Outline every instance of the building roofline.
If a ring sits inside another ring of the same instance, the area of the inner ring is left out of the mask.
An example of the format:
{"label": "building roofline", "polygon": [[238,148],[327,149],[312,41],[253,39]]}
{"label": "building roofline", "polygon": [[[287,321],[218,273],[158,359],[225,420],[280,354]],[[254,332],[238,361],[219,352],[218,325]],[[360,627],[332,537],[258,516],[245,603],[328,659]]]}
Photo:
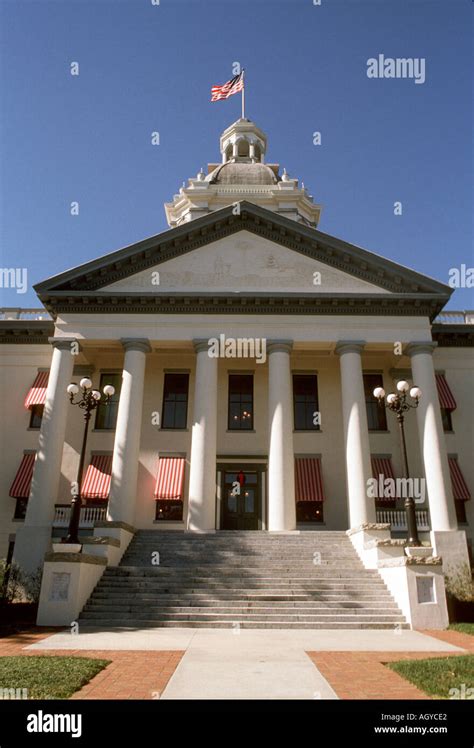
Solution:
{"label": "building roofline", "polygon": [[48,296],[60,291],[96,292],[105,286],[124,278],[241,230],[250,231],[356,277],[367,281],[389,292],[414,293],[430,293],[438,298],[443,307],[454,291],[451,287],[362,248],[299,223],[260,206],[244,201],[240,201],[240,215],[235,215],[235,206],[229,206],[187,223],[98,258],[34,285],[35,290],[42,301]]}

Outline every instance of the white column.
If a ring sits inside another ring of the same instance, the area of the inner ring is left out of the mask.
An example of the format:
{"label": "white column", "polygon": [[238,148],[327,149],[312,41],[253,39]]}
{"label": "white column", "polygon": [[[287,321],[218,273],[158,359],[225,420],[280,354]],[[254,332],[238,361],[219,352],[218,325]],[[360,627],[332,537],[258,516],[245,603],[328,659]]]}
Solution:
{"label": "white column", "polygon": [[269,425],[268,497],[268,531],[294,530],[296,526],[296,517],[294,471],[292,383],[291,382],[290,355],[293,341],[272,341],[267,344],[269,367],[269,386],[268,391]]}
{"label": "white column", "polygon": [[112,466],[111,485],[107,517],[108,521],[119,521],[133,525],[135,510],[139,457],[146,359],[146,355],[151,349],[147,339],[122,339],[122,344],[125,351],[121,389],[118,409]]}
{"label": "white column", "polygon": [[50,547],[52,524],[58,492],[69,402],[66,390],[71,381],[75,359],[73,345],[77,348],[77,340],[69,338],[51,339],[53,353],[43,414],[39,436],[38,447],[27,510],[24,525],[18,529],[15,540],[14,561],[27,573],[34,573],[42,564],[45,554]]}
{"label": "white column", "polygon": [[196,363],[190,470],[187,530],[196,531],[207,531],[215,529],[216,484],[217,405],[217,382],[218,362],[217,358],[209,356],[209,340],[195,340],[194,345],[196,352]]}
{"label": "white column", "polygon": [[347,494],[348,498],[350,527],[354,529],[366,523],[372,523],[376,521],[376,515],[374,499],[367,496],[368,480],[372,478],[368,427],[361,361],[361,353],[364,347],[365,343],[361,341],[339,341],[336,347],[336,352],[340,358],[344,436],[345,440],[346,476]]}
{"label": "white column", "polygon": [[421,449],[424,465],[427,490],[429,501],[432,531],[457,530],[457,522],[444,435],[432,356],[436,343],[429,341],[427,342],[413,342],[408,345],[405,352],[411,359],[413,382],[422,389],[422,396],[416,411]]}

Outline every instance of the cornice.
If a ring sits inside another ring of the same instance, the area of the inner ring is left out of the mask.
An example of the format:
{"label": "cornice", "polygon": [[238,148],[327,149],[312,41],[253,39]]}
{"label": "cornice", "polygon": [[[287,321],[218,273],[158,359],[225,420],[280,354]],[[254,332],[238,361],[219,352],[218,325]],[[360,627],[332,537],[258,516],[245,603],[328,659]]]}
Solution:
{"label": "cornice", "polygon": [[53,294],[44,295],[43,302],[46,308],[52,315],[73,313],[94,314],[221,314],[225,316],[234,314],[273,315],[289,314],[302,315],[349,315],[422,316],[434,319],[446,301],[427,294],[356,295],[346,294],[299,294],[247,295],[239,294],[225,295],[203,294],[127,294],[68,292],[58,292]]}
{"label": "cornice", "polygon": [[2,320],[0,323],[0,344],[14,344],[49,345],[49,338],[54,335],[54,324],[52,321],[34,320]]}
{"label": "cornice", "polygon": [[436,323],[432,325],[432,338],[438,343],[438,347],[474,347],[474,325],[457,324],[448,324]]}

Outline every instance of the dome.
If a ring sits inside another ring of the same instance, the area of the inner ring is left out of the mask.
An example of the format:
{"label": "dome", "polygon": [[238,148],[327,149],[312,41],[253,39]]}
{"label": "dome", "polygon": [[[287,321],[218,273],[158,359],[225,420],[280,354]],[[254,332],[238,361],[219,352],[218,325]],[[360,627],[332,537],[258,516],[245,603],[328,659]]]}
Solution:
{"label": "dome", "polygon": [[205,178],[211,183],[239,185],[275,185],[280,179],[270,167],[261,163],[241,162],[227,162],[219,166]]}

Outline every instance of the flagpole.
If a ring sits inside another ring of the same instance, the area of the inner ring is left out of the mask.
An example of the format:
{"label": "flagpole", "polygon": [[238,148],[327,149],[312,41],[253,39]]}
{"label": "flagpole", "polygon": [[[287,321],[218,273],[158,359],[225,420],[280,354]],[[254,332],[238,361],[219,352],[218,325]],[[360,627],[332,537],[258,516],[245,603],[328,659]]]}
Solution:
{"label": "flagpole", "polygon": [[242,89],[242,119],[245,119],[245,71],[246,70],[242,69],[242,84],[243,82]]}

